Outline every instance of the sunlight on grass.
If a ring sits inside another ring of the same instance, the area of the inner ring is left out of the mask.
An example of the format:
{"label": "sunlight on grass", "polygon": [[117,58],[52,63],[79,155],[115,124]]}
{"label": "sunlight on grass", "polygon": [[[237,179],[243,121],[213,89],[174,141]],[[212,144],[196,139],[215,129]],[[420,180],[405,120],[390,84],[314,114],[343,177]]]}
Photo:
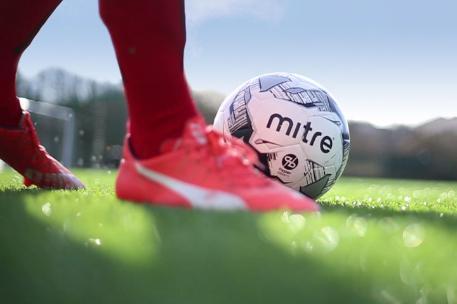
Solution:
{"label": "sunlight on grass", "polygon": [[454,294],[457,284],[456,261],[454,260],[457,244],[454,240],[454,233],[439,224],[435,225],[424,222],[418,218],[403,218],[395,216],[376,216],[370,215],[362,216],[341,211],[331,213],[304,215],[287,213],[264,215],[259,222],[259,227],[266,237],[292,255],[302,255],[312,259],[326,267],[345,274],[348,280],[352,281],[358,286],[362,282],[369,282],[371,295],[382,303],[387,302],[398,303],[402,302],[413,303],[441,302]]}
{"label": "sunlight on grass", "polygon": [[[75,172],[87,184],[87,190],[73,192],[24,189],[19,176],[9,171],[0,173],[0,260],[5,261],[0,277],[0,284],[12,290],[5,298],[37,303],[64,302],[69,299],[79,302],[91,302],[94,298],[101,299],[99,303],[158,302],[167,297],[170,303],[229,303],[238,302],[257,303],[300,302],[304,299],[311,303],[457,303],[457,240],[454,233],[457,228],[457,183],[443,182],[348,178],[341,179],[330,192],[318,201],[323,207],[321,213],[301,214],[278,212],[255,214],[244,212],[210,212],[165,208],[121,202],[115,198],[114,187],[115,172],[98,170],[80,170]],[[31,286],[26,294],[22,293],[24,284]]]}
{"label": "sunlight on grass", "polygon": [[457,182],[420,181],[364,178],[345,178],[335,185],[333,189],[319,200],[323,206],[338,207],[385,209],[406,212],[410,211],[417,212],[432,212],[442,216],[446,214],[456,214],[457,210]]}
{"label": "sunlight on grass", "polygon": [[[26,212],[38,221],[46,225],[49,232],[60,234],[64,238],[83,244],[87,247],[131,265],[135,264],[139,265],[149,263],[154,260],[154,254],[161,241],[152,216],[145,213],[142,206],[119,202],[114,196],[112,185],[114,175],[102,171],[81,173],[88,188],[87,190],[75,191],[45,191],[30,189],[23,191],[19,202],[9,202],[11,203],[24,204]],[[18,176],[14,174],[8,183],[18,183]]]}
{"label": "sunlight on grass", "polygon": [[[83,244],[88,247],[126,263],[139,265],[153,261],[155,252],[160,241],[160,237],[155,226],[153,218],[143,212],[142,208],[130,204],[120,203],[110,198],[100,200],[88,198],[87,192],[83,192],[77,195],[73,194],[72,200],[68,200],[68,195],[64,193],[45,193],[32,197],[27,197],[25,200],[27,213],[48,226],[50,230],[60,234],[64,237]],[[83,204],[79,203],[83,199]]]}

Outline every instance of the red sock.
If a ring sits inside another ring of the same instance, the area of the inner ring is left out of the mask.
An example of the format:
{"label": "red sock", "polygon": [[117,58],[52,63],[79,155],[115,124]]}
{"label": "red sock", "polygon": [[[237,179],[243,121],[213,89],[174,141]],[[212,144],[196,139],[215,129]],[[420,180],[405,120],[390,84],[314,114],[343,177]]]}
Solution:
{"label": "red sock", "polygon": [[16,77],[18,62],[23,52],[28,46],[46,20],[62,0],[8,0],[0,2],[0,127],[17,127],[22,114],[19,102],[16,96]]}
{"label": "red sock", "polygon": [[186,82],[183,67],[183,54],[185,42],[185,27],[184,0],[99,0],[101,17],[108,28],[113,42],[123,79],[128,106],[130,124],[131,144],[138,158],[148,158],[159,153],[161,145],[166,139],[180,137],[186,121],[198,114]]}

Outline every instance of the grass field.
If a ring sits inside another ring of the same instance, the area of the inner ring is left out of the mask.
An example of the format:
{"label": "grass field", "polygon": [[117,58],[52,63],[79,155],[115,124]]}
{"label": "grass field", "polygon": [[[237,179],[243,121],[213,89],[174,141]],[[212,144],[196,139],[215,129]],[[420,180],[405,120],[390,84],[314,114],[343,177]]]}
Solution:
{"label": "grass field", "polygon": [[24,190],[17,175],[10,172],[0,173],[0,303],[295,303],[457,303],[457,183],[344,178],[321,201],[322,213],[309,215],[280,212],[259,215],[242,212],[219,213],[161,208],[122,202],[115,199],[113,191],[115,172],[103,171],[78,171],[78,175],[88,184],[88,190],[76,192]]}

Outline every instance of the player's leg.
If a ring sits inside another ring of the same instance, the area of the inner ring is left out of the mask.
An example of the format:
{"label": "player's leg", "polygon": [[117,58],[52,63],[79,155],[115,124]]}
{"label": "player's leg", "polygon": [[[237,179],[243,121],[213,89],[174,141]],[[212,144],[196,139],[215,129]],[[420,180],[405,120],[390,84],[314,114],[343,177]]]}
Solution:
{"label": "player's leg", "polygon": [[185,39],[184,4],[182,0],[156,1],[133,0],[129,1],[119,0],[100,0],[100,13],[111,35],[122,74],[128,106],[130,121],[131,144],[137,156],[141,158],[148,158],[157,154],[163,141],[170,138],[176,138],[180,136],[187,120],[197,115],[193,101],[185,79],[183,67],[183,54]]}
{"label": "player's leg", "polygon": [[220,134],[207,128],[196,110],[188,89],[183,70],[183,53],[185,40],[184,1],[180,0],[99,0],[101,15],[110,32],[116,52],[124,83],[130,118],[130,136],[127,136],[124,148],[124,156],[116,184],[116,190],[118,197],[129,200],[177,206],[223,209],[267,210],[281,208],[290,208],[296,210],[318,210],[317,205],[311,200],[267,178],[254,169],[252,165],[254,159],[252,151],[239,141],[229,139],[226,143]]}
{"label": "player's leg", "polygon": [[82,183],[75,178],[70,172],[50,156],[39,143],[33,124],[28,113],[22,111],[16,95],[16,76],[18,63],[23,52],[31,42],[43,24],[62,0],[2,0],[0,4],[0,158],[24,176],[26,185],[34,184],[45,188],[79,188],[83,187]]}
{"label": "player's leg", "polygon": [[13,127],[17,126],[21,117],[22,113],[16,94],[16,74],[19,60],[22,54],[48,17],[62,0],[5,0],[0,2],[0,102],[0,126],[6,126]]}

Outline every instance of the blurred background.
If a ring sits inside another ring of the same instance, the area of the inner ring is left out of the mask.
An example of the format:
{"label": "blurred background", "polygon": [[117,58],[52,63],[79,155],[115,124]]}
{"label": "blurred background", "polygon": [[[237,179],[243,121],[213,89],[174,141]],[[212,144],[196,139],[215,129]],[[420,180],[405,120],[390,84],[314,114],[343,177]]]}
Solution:
{"label": "blurred background", "polygon": [[[336,98],[350,123],[352,149],[345,175],[432,179],[457,179],[457,19],[453,16],[457,8],[457,2],[449,0],[424,1],[394,0],[373,1],[351,0],[340,2],[335,1],[263,0],[188,0],[186,4],[188,37],[185,62],[189,83],[196,101],[208,122],[212,121],[218,106],[229,92],[248,79],[262,73],[284,71],[302,74],[324,85]],[[120,75],[108,34],[98,16],[97,1],[77,0],[65,0],[52,16],[26,52],[21,62],[18,77],[18,96],[72,109],[74,144],[71,155],[72,165],[77,167],[114,168],[119,163],[126,118],[126,113]],[[34,118],[43,143],[55,157],[62,158],[64,138],[62,121],[36,114]]]}

